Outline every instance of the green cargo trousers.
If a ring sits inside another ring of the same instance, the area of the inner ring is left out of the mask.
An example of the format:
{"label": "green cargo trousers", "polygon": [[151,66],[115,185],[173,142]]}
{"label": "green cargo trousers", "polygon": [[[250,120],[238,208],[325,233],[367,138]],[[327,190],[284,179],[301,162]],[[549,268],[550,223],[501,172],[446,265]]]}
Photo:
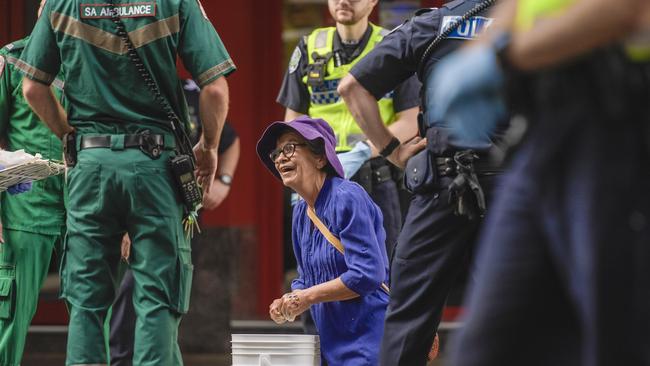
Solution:
{"label": "green cargo trousers", "polygon": [[40,289],[47,274],[53,249],[61,244],[62,235],[46,235],[3,228],[4,244],[0,244],[0,366],[18,366],[21,361],[28,329],[36,310]]}
{"label": "green cargo trousers", "polygon": [[69,304],[70,318],[66,365],[103,365],[108,363],[103,328],[108,310],[113,302],[120,279],[118,273],[121,237],[128,231],[132,241],[130,264],[135,280],[133,300],[137,318],[136,324],[133,366],[183,365],[177,341],[177,331],[181,316],[188,311],[193,268],[189,240],[185,237],[182,227],[182,209],[170,172],[168,161],[173,152],[166,149],[158,160],[153,160],[136,148],[124,148],[124,135],[111,135],[111,148],[97,148],[82,150],[78,153],[78,164],[68,172],[69,205],[67,219],[68,228],[62,262],[62,296]]}

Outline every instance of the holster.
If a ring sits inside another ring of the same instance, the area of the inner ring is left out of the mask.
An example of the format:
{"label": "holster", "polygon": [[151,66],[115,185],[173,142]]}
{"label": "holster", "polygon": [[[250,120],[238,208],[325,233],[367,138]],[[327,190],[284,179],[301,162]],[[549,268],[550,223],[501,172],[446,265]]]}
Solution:
{"label": "holster", "polygon": [[473,150],[460,150],[450,144],[449,131],[443,128],[433,127],[421,132],[421,134],[427,137],[427,148],[410,158],[406,165],[404,183],[406,187],[411,193],[418,194],[426,193],[440,187],[439,180],[443,177],[450,177],[452,181],[447,188],[449,192],[449,203],[455,204],[455,213],[460,216],[466,216],[471,220],[479,217],[483,217],[486,211],[486,202],[484,193],[477,176],[475,162],[480,158]]}
{"label": "holster", "polygon": [[466,150],[454,153],[453,161],[455,166],[454,169],[457,175],[453,180],[448,187],[449,197],[449,202],[456,201],[455,214],[459,216],[466,216],[471,220],[484,216],[486,211],[486,202],[484,193],[477,176],[474,166],[474,161],[479,158],[472,150]]}
{"label": "holster", "polygon": [[355,175],[350,179],[357,183],[362,186],[362,187],[368,194],[372,193],[372,169],[370,164],[367,160],[359,169]]}
{"label": "holster", "polygon": [[63,146],[64,158],[66,166],[71,168],[75,166],[77,162],[77,157],[76,136],[76,132],[72,132],[64,134],[62,141]]}
{"label": "holster", "polygon": [[370,195],[373,191],[375,186],[390,180],[394,180],[394,174],[389,163],[382,157],[375,157],[365,162],[357,172],[350,180],[355,182],[362,186],[365,191]]}

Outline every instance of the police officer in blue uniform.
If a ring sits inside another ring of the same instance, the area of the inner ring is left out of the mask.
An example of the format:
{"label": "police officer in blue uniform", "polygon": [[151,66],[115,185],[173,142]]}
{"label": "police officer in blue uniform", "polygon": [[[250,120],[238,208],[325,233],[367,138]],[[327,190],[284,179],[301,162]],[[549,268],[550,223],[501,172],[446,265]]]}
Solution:
{"label": "police officer in blue uniform", "polygon": [[[398,166],[406,168],[406,182],[414,194],[392,258],[391,267],[391,297],[386,317],[385,331],[381,351],[381,364],[386,366],[405,365],[411,366],[424,365],[435,337],[447,296],[455,279],[472,249],[485,207],[485,196],[491,189],[497,169],[490,166],[485,156],[488,149],[494,146],[505,124],[491,135],[461,140],[449,134],[444,121],[432,120],[425,87],[424,94],[425,109],[421,125],[421,134],[427,139],[418,139],[402,144],[380,123],[374,100],[415,74],[424,82],[439,60],[468,40],[474,38],[493,22],[484,16],[486,5],[474,0],[456,0],[438,9],[425,9],[386,36],[383,42],[353,68],[339,86],[339,90],[360,126],[385,157]],[[442,30],[479,5],[475,15],[462,22],[438,45],[432,49],[430,55],[421,63],[425,51]]]}

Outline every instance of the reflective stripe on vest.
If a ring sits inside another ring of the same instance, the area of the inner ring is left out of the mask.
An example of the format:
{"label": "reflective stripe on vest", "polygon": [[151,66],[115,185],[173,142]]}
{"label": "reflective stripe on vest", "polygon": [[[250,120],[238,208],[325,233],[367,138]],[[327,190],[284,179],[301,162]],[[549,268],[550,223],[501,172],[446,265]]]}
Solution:
{"label": "reflective stripe on vest", "polygon": [[[327,72],[322,85],[314,88],[307,85],[310,95],[309,115],[314,118],[321,118],[328,122],[333,129],[337,139],[337,151],[347,151],[353,148],[354,144],[359,140],[358,136],[363,134],[355,120],[337,91],[340,80],[348,73],[353,66],[373,49],[381,40],[386,31],[380,27],[370,24],[372,28],[372,33],[362,53],[349,64],[336,66],[333,57],[328,61]],[[333,52],[333,47],[336,27],[315,29],[307,38],[307,53],[309,65],[314,63],[313,54],[324,55]],[[395,121],[395,115],[393,107],[393,91],[378,101],[381,116],[384,124],[388,125]],[[307,83],[307,76],[303,76],[303,83]]]}

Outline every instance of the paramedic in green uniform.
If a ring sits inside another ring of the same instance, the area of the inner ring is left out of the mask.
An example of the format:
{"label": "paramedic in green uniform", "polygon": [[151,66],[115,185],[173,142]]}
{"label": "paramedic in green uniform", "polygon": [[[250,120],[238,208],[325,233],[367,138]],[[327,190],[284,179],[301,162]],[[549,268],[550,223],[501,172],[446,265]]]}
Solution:
{"label": "paramedic in green uniform", "polygon": [[[27,331],[36,310],[39,292],[49,268],[52,252],[55,247],[60,248],[65,227],[65,211],[63,199],[63,176],[59,175],[35,182],[31,191],[20,195],[14,195],[3,192],[0,196],[2,234],[0,245],[0,366],[16,366],[20,364],[24,348]],[[61,144],[57,138],[38,118],[29,107],[22,95],[22,74],[14,67],[28,39],[23,39],[7,45],[0,50],[0,134],[7,150],[13,151],[22,149],[31,154],[39,153],[46,159],[60,160],[62,155]],[[52,84],[55,97],[60,99],[63,82],[57,78]]]}
{"label": "paramedic in green uniform", "polygon": [[[197,178],[207,195],[211,187],[217,166],[217,151],[220,132],[227,113],[228,91],[225,77],[236,69],[198,0],[148,1],[107,6],[106,1],[48,0],[17,66],[27,75],[23,81],[23,93],[34,110],[58,137],[76,130],[78,151],[77,164],[68,171],[69,202],[67,219],[68,229],[62,261],[62,297],[68,302],[70,317],[66,365],[107,365],[103,323],[114,298],[118,281],[117,267],[120,256],[120,238],[127,231],[132,241],[130,265],[135,281],[133,301],[137,316],[133,365],[181,365],[182,361],[177,341],[177,331],[181,316],[188,310],[193,267],[191,261],[189,240],[182,227],[183,209],[171,172],[169,159],[176,154],[176,143],[165,112],[143,81],[142,76],[126,54],[126,46],[116,34],[116,26],[111,17],[114,10],[121,17],[131,40],[162,94],[179,116],[187,122],[187,107],[176,71],[176,57],[180,58],[202,89],[200,94],[203,135],[193,151],[197,159]],[[69,104],[69,113],[65,113],[51,93],[49,86],[61,66],[66,74],[65,96]],[[147,140],[163,146],[160,157],[152,156]]]}

